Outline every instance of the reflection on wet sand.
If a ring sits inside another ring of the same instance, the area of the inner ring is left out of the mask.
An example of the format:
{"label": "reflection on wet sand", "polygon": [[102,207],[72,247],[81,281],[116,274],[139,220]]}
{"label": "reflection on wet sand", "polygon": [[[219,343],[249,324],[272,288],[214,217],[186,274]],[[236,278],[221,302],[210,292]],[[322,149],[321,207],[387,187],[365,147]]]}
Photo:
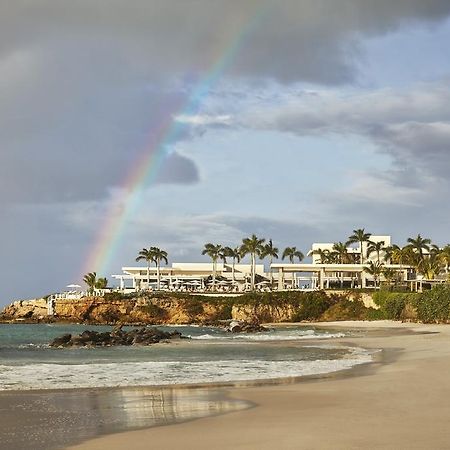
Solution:
{"label": "reflection on wet sand", "polygon": [[227,398],[222,390],[215,388],[184,389],[180,388],[142,388],[99,390],[78,390],[47,392],[5,392],[0,395],[0,419],[2,423],[0,430],[0,442],[9,449],[31,449],[35,450],[57,448],[102,434],[152,426],[164,425],[249,408],[250,404],[243,401]]}

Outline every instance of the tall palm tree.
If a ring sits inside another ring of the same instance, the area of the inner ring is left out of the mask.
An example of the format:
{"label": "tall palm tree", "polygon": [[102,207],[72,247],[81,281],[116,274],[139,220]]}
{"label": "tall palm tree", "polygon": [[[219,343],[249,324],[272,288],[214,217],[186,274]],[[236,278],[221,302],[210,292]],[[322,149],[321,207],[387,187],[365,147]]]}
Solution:
{"label": "tall palm tree", "polygon": [[278,259],[278,254],[279,250],[278,248],[273,246],[273,243],[271,238],[265,246],[264,244],[261,254],[261,258],[263,259],[266,257],[270,258],[269,259],[269,269],[270,283],[272,286],[273,280],[273,276],[272,269],[271,267],[273,262],[273,258]]}
{"label": "tall palm tree", "polygon": [[440,259],[443,261],[444,265],[444,269],[447,274],[449,273],[450,259],[450,244],[447,244],[440,252]]}
{"label": "tall palm tree", "polygon": [[318,248],[320,249],[313,250],[313,254],[315,254],[319,256],[320,262],[322,264],[329,263],[330,257],[330,251],[327,249],[323,250],[325,249]]}
{"label": "tall palm tree", "polygon": [[376,262],[370,261],[368,266],[364,267],[364,271],[370,274],[374,278],[375,286],[379,286],[379,278],[383,271],[383,264],[379,262]]}
{"label": "tall palm tree", "polygon": [[256,257],[261,255],[261,254],[265,240],[264,238],[258,238],[254,233],[250,238],[245,238],[242,240],[241,251],[242,255],[250,254],[251,258],[251,290],[254,290],[255,285],[256,267]]}
{"label": "tall palm tree", "polygon": [[423,258],[419,263],[417,267],[419,273],[423,275],[426,280],[432,280],[438,276],[441,271],[443,267],[443,260],[439,257],[439,253],[433,252],[427,258]]}
{"label": "tall palm tree", "polygon": [[364,265],[363,244],[363,243],[369,241],[371,235],[370,233],[366,233],[364,228],[360,229],[357,229],[353,230],[353,234],[348,238],[347,244],[358,243],[359,243],[360,247],[360,263]]}
{"label": "tall palm tree", "polygon": [[[304,258],[304,257],[303,253],[294,246],[292,247],[286,247],[283,252],[282,256],[282,260],[283,260],[287,257],[292,265],[297,257],[300,263]],[[293,281],[293,288],[294,286],[294,279]]]}
{"label": "tall palm tree", "polygon": [[395,284],[397,284],[397,273],[394,269],[390,268],[384,268],[382,271],[382,273],[388,284],[389,289],[392,281],[393,280],[395,280]]}
{"label": "tall palm tree", "polygon": [[374,242],[369,240],[369,245],[367,249],[367,257],[369,257],[371,253],[375,252],[377,255],[377,262],[381,263],[380,262],[380,255],[381,251],[385,250],[384,246],[385,242],[384,241]]}
{"label": "tall palm tree", "polygon": [[226,247],[223,249],[223,253],[224,257],[227,257],[232,258],[232,277],[233,283],[235,280],[235,264],[236,262],[240,262],[241,258],[241,252],[240,247],[233,247],[235,248],[230,247]]}
{"label": "tall palm tree", "polygon": [[349,257],[347,246],[344,242],[338,242],[333,244],[333,252],[335,252],[337,259],[340,264],[348,263],[348,259]]}
{"label": "tall palm tree", "polygon": [[294,262],[296,258],[301,262],[304,258],[303,252],[299,251],[295,246],[293,247],[286,247],[282,255],[282,261],[286,258],[288,258],[290,262],[291,263],[295,263]]}
{"label": "tall palm tree", "polygon": [[85,282],[88,287],[88,294],[92,294],[94,291],[96,287],[97,280],[97,276],[96,272],[89,272],[91,273],[87,273],[83,278],[84,283]]}
{"label": "tall palm tree", "polygon": [[153,256],[153,260],[155,263],[157,270],[157,290],[160,290],[160,282],[161,277],[160,270],[161,262],[168,263],[168,253],[165,251],[157,247],[151,247],[151,251]]}
{"label": "tall palm tree", "polygon": [[150,274],[149,276],[150,268],[150,263],[155,262],[152,247],[148,249],[144,248],[140,251],[139,250],[138,256],[136,259],[137,262],[143,260],[145,260],[147,264],[147,286],[149,286],[150,280]]}
{"label": "tall palm tree", "polygon": [[422,259],[424,250],[428,252],[430,251],[431,241],[431,239],[427,238],[422,238],[420,234],[418,234],[416,238],[408,238],[407,240],[408,244],[407,247],[411,248],[414,252],[420,255],[420,259]]}
{"label": "tall palm tree", "polygon": [[213,272],[212,285],[214,291],[215,289],[216,279],[217,263],[218,259],[222,257],[223,253],[223,249],[222,245],[218,244],[206,243],[203,250],[201,255],[207,255],[212,259],[213,267]]}
{"label": "tall palm tree", "polygon": [[[333,251],[335,254],[337,259],[340,264],[344,264],[349,262],[349,256],[347,246],[344,242],[338,242],[333,244]],[[341,288],[343,288],[344,280],[344,272],[342,271],[340,272],[341,276],[341,281],[340,279]]]}

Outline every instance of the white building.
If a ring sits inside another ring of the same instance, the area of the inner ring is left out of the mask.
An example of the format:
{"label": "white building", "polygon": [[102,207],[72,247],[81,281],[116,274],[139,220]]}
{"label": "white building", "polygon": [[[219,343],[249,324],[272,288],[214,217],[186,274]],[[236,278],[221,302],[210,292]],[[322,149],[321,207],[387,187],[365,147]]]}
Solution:
{"label": "white building", "polygon": [[[160,270],[161,283],[166,287],[175,289],[183,287],[189,287],[203,289],[206,285],[213,272],[213,263],[173,263],[168,267],[161,267]],[[149,270],[149,280],[147,277],[147,267],[122,267],[122,274],[118,274],[112,275],[112,278],[119,280],[121,290],[128,291],[132,291],[156,286],[157,280],[157,269],[153,264]],[[251,264],[235,264],[234,269],[232,264],[226,264],[221,262],[216,264],[216,277],[218,280],[217,284],[229,285],[234,284],[239,287],[244,286],[250,282],[251,272]],[[268,274],[264,273],[264,264],[257,264],[255,273],[260,276],[266,278]]]}

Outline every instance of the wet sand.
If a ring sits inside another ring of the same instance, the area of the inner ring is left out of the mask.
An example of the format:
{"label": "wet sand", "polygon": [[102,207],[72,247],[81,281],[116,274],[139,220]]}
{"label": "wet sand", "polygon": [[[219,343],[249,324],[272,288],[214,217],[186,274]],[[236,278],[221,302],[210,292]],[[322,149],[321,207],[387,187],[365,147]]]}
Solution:
{"label": "wet sand", "polygon": [[383,322],[339,322],[320,326],[362,329],[366,331],[353,337],[337,340],[343,343],[373,349],[383,349],[377,362],[333,375],[278,385],[224,388],[224,395],[257,406],[229,413],[176,424],[102,436],[69,448],[80,450],[120,449],[129,448],[136,450],[152,448],[178,449],[315,449],[450,449],[450,327],[443,325],[424,325]]}

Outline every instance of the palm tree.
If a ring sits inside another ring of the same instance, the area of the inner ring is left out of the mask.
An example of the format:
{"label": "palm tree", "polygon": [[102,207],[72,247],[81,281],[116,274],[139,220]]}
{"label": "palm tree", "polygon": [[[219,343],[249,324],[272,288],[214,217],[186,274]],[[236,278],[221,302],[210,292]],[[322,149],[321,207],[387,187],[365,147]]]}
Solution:
{"label": "palm tree", "polygon": [[386,242],[382,241],[377,242],[369,241],[369,245],[367,249],[367,256],[369,257],[371,253],[376,252],[377,256],[377,262],[381,263],[380,262],[380,255],[381,251],[385,250],[384,243]]}
{"label": "palm tree", "polygon": [[[340,264],[348,263],[349,256],[347,246],[344,242],[338,242],[333,244],[333,252],[335,253],[337,260]],[[344,280],[344,273],[345,272],[341,271],[341,278],[340,285],[341,283],[341,288],[343,288]]]}
{"label": "palm tree", "polygon": [[[387,282],[389,287],[390,287],[392,280],[396,280],[397,276],[397,273],[394,269],[390,268],[384,268],[382,271],[382,273]],[[395,284],[397,284],[396,281]]]}
{"label": "palm tree", "polygon": [[226,247],[223,249],[223,253],[224,257],[227,257],[232,258],[232,277],[233,283],[235,280],[235,264],[236,262],[240,262],[241,258],[241,251],[239,247],[231,248],[233,247]]}
{"label": "palm tree", "polygon": [[434,252],[430,253],[429,257],[422,259],[417,266],[418,272],[422,274],[426,280],[432,280],[438,276],[441,271],[443,267],[443,263],[441,258],[439,257],[439,253]]}
{"label": "palm tree", "polygon": [[241,247],[241,251],[242,255],[251,254],[251,290],[254,290],[255,285],[256,267],[256,257],[261,255],[261,254],[265,240],[264,238],[259,238],[254,234],[249,238],[244,238]]}
{"label": "palm tree", "polygon": [[300,263],[304,258],[304,256],[302,252],[296,249],[295,245],[294,247],[286,247],[282,255],[282,261],[286,258],[288,258],[290,262],[291,263],[295,263],[294,262],[297,257]]}
{"label": "palm tree", "polygon": [[360,229],[353,230],[353,234],[348,238],[347,244],[358,243],[359,243],[360,247],[360,263],[364,265],[363,244],[363,243],[369,241],[371,235],[370,233],[366,233],[364,228]]}
{"label": "palm tree", "polygon": [[379,278],[383,271],[383,264],[377,261],[377,262],[370,261],[368,266],[364,267],[364,271],[368,273],[373,276],[376,288],[379,284]]}
{"label": "palm tree", "polygon": [[278,258],[278,254],[279,250],[278,248],[273,246],[273,243],[271,238],[263,248],[261,254],[261,258],[264,259],[265,257],[269,257],[269,264],[270,272],[269,270],[270,279],[270,283],[272,286],[273,280],[273,275],[271,265],[272,267],[273,258],[279,259]]}
{"label": "palm tree", "polygon": [[319,257],[321,265],[322,264],[329,262],[330,255],[330,251],[327,249],[324,250],[320,248],[319,249],[313,250],[313,254],[317,254]]}
{"label": "palm tree", "polygon": [[83,281],[85,282],[88,287],[88,294],[92,294],[94,291],[96,287],[97,281],[97,276],[96,272],[90,272],[83,277]]}
{"label": "palm tree", "polygon": [[450,259],[450,244],[447,244],[440,252],[440,259],[443,261],[444,265],[445,272],[448,274],[449,273]]}
{"label": "palm tree", "polygon": [[340,264],[343,264],[348,262],[348,258],[349,256],[347,247],[345,243],[342,242],[338,242],[333,244],[333,252],[335,252],[337,259]]}
{"label": "palm tree", "polygon": [[422,238],[419,233],[416,238],[408,238],[407,240],[408,244],[407,247],[411,248],[414,252],[420,255],[420,259],[424,258],[423,257],[423,252],[425,249],[428,253],[430,251],[431,241],[431,239],[427,238]]}
{"label": "palm tree", "polygon": [[95,288],[98,289],[106,289],[108,282],[107,278],[105,277],[97,279],[97,280],[95,284]]}
{"label": "palm tree", "polygon": [[217,265],[217,260],[222,257],[223,253],[223,247],[219,244],[206,243],[203,250],[201,255],[207,255],[212,259],[213,267],[213,276],[212,281],[213,285],[212,286],[213,290],[215,290],[216,277]]}
{"label": "palm tree", "polygon": [[151,252],[153,256],[153,260],[155,263],[157,270],[157,290],[160,290],[160,277],[161,279],[160,270],[160,266],[162,261],[164,261],[166,265],[168,262],[168,253],[165,251],[157,247],[151,247]]}
{"label": "palm tree", "polygon": [[136,259],[137,262],[143,260],[147,261],[147,286],[149,286],[150,280],[150,274],[149,276],[150,268],[150,263],[155,262],[154,255],[152,250],[153,246],[149,249],[143,248],[139,253],[137,258]]}

